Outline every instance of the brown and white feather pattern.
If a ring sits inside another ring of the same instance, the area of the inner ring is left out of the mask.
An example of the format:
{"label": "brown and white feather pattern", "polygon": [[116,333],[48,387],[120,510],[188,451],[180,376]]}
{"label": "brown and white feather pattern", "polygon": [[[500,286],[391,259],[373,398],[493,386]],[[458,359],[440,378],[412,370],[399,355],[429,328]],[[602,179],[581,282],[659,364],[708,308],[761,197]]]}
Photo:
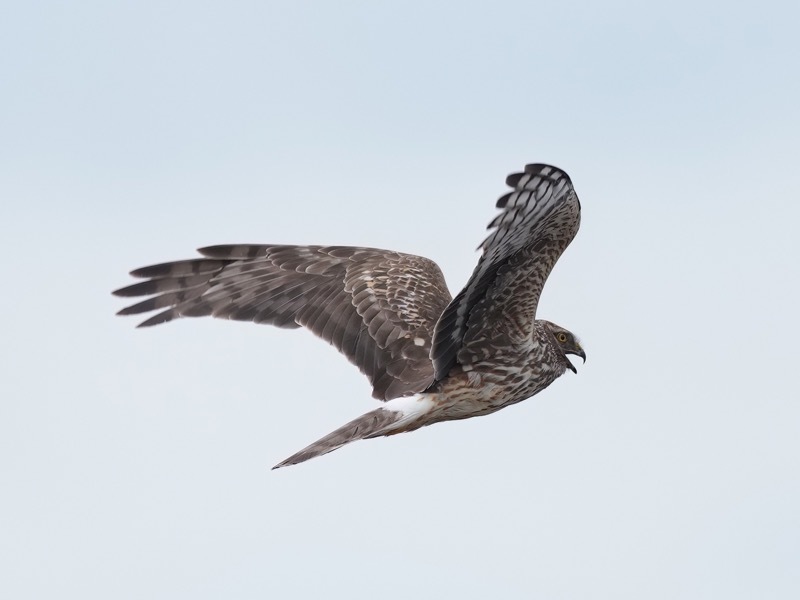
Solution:
{"label": "brown and white feather pattern", "polygon": [[491,222],[479,262],[463,290],[452,301],[439,267],[427,258],[385,250],[342,246],[230,245],[200,248],[201,258],[165,263],[134,270],[131,275],[147,280],[113,292],[120,296],[152,296],[119,312],[124,315],[161,310],[139,326],[155,325],[181,317],[210,316],[295,328],[304,327],[333,345],[370,379],[374,397],[387,402],[381,408],[366,413],[277,465],[295,464],[326,453],[352,441],[410,431],[432,423],[488,414],[529,397],[548,386],[571,365],[554,337],[552,323],[534,319],[540,295],[553,266],[579,230],[580,204],[567,174],[549,165],[533,164],[506,179],[513,190],[497,200],[501,213]]}
{"label": "brown and white feather pattern", "polygon": [[456,363],[467,364],[493,353],[497,347],[510,346],[522,343],[531,337],[537,305],[546,280],[557,260],[575,236],[580,224],[580,204],[567,173],[548,165],[535,164],[526,166],[524,173],[511,174],[506,182],[515,189],[497,200],[497,207],[504,210],[487,226],[492,232],[481,245],[482,255],[470,279],[460,293],[448,306],[436,325],[432,353],[436,380],[442,379]]}
{"label": "brown and white feather pattern", "polygon": [[435,263],[423,257],[370,248],[275,245],[227,245],[199,249],[204,258],[165,263],[134,270],[131,275],[149,280],[115,291],[118,296],[157,295],[118,312],[123,315],[166,309],[141,323],[140,327],[152,326],[181,317],[209,316],[274,325],[283,328],[305,327],[334,346],[364,373],[373,385],[373,396],[382,401],[422,391],[434,382],[430,354],[433,326],[450,298],[442,273]]}

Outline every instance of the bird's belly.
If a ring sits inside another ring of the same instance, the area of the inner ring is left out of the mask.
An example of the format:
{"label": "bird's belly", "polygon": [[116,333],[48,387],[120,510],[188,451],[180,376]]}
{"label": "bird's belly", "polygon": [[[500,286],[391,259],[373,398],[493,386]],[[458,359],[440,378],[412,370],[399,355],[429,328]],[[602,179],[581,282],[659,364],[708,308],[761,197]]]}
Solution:
{"label": "bird's belly", "polygon": [[552,383],[560,374],[556,370],[540,369],[535,373],[519,371],[511,369],[498,369],[496,364],[493,369],[484,371],[476,369],[454,373],[444,382],[438,396],[439,411],[443,420],[454,420],[486,415],[531,397]]}

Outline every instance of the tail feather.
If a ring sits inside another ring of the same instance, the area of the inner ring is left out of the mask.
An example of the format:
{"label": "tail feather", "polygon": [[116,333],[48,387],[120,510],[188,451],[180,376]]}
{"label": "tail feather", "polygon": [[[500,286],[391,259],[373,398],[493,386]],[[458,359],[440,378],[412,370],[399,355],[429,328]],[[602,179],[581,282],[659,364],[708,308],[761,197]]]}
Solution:
{"label": "tail feather", "polygon": [[333,451],[351,442],[374,436],[382,435],[382,431],[402,418],[402,413],[390,410],[379,408],[361,416],[339,428],[286,459],[272,468],[275,469],[300,463]]}
{"label": "tail feather", "polygon": [[382,407],[364,414],[327,435],[273,467],[275,469],[300,463],[328,453],[354,441],[409,431],[434,422],[430,414],[436,403],[428,394],[417,397],[403,397],[391,400]]}

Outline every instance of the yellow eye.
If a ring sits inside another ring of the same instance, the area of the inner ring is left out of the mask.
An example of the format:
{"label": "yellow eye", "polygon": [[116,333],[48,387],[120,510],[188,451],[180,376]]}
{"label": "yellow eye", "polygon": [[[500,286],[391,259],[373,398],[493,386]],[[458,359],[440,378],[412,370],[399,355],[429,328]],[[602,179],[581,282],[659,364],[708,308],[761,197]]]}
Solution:
{"label": "yellow eye", "polygon": [[557,334],[557,340],[562,343],[564,343],[567,341],[567,337],[566,334],[562,333],[558,333],[560,334]]}

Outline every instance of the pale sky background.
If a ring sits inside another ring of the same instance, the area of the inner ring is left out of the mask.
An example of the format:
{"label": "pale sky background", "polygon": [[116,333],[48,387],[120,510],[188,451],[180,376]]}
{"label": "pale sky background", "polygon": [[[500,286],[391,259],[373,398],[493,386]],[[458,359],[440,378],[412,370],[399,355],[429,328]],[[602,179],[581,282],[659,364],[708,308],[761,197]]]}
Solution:
{"label": "pale sky background", "polygon": [[[10,599],[503,598],[590,599],[800,599],[800,396],[798,392],[800,163],[800,10],[795,2],[160,2],[8,2],[0,10],[0,229],[4,258],[0,366],[0,596]],[[552,162],[570,173],[583,205],[583,227],[550,279],[538,313],[581,335],[589,360],[533,399],[488,417],[434,426],[411,434],[362,442],[299,466],[272,472],[270,466],[375,405],[366,380],[331,348],[308,333],[207,319],[186,320],[143,331],[113,313],[126,304],[109,292],[130,282],[126,271],[150,263],[190,257],[202,245],[239,242],[368,244],[425,255],[439,262],[455,294],[468,278],[506,176],[529,162]]]}

